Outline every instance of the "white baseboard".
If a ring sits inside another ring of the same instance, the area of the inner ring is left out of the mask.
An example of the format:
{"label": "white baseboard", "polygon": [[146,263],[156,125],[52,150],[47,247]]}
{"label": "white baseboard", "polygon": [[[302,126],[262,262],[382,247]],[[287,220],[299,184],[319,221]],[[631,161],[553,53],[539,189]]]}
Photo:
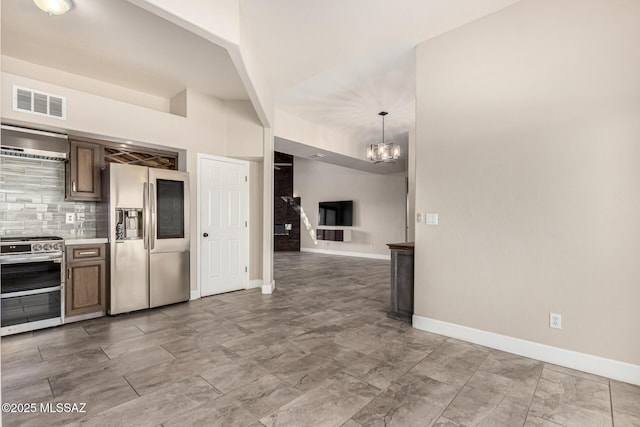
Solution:
{"label": "white baseboard", "polygon": [[375,254],[371,253],[352,252],[346,251],[341,251],[325,249],[307,248],[301,248],[300,251],[305,252],[319,253],[332,255],[345,256],[366,258],[386,260],[390,260],[390,255]]}
{"label": "white baseboard", "polygon": [[275,289],[275,280],[274,280],[269,284],[263,284],[262,287],[262,294],[272,294]]}
{"label": "white baseboard", "polygon": [[249,281],[247,286],[246,289],[261,288],[263,285],[263,280],[261,279],[255,279]]}
{"label": "white baseboard", "polygon": [[191,290],[190,295],[190,300],[193,300],[201,298],[200,290],[198,289],[194,290]]}
{"label": "white baseboard", "polygon": [[564,349],[521,339],[498,334],[429,318],[413,315],[412,324],[414,328],[459,339],[492,348],[554,364],[606,377],[633,384],[640,385],[640,366],[628,363]]}

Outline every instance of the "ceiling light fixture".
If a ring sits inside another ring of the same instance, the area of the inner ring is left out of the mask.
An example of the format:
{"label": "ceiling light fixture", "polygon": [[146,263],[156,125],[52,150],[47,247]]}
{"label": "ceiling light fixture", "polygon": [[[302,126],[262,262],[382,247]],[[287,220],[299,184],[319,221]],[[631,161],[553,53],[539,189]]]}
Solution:
{"label": "ceiling light fixture", "polygon": [[382,142],[377,144],[370,145],[367,152],[367,159],[375,164],[383,162],[386,163],[394,163],[400,156],[400,146],[391,142],[385,144],[384,125],[385,116],[389,113],[383,111],[378,114],[382,117]]}
{"label": "ceiling light fixture", "polygon": [[73,6],[72,0],[33,0],[36,6],[51,16],[56,15],[62,15],[69,11]]}

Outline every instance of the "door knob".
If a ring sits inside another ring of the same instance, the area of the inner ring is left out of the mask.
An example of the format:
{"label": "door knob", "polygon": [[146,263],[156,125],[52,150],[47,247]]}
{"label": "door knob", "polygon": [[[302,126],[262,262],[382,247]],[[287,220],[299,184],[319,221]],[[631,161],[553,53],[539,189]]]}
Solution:
{"label": "door knob", "polygon": [[205,238],[209,236],[208,233],[203,233],[203,237],[205,237]]}

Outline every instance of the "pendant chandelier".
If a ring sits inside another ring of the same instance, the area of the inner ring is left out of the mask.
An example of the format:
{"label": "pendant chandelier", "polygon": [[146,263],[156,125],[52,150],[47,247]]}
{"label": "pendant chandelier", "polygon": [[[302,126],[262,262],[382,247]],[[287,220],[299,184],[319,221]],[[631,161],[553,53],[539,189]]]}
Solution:
{"label": "pendant chandelier", "polygon": [[393,163],[399,158],[400,152],[400,146],[391,142],[385,143],[384,122],[385,117],[388,113],[383,111],[378,114],[382,117],[382,142],[377,144],[370,145],[367,152],[367,159],[375,164],[383,162],[386,163]]}

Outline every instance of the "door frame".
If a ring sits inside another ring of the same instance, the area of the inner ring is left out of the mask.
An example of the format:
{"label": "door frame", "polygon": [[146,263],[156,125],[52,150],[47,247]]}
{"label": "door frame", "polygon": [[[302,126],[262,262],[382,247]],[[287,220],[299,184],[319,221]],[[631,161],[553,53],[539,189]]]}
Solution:
{"label": "door frame", "polygon": [[[247,218],[250,218],[251,207],[250,186],[251,181],[250,168],[250,161],[201,153],[196,154],[197,162],[196,205],[197,212],[196,227],[196,236],[197,240],[196,253],[196,275],[197,289],[191,291],[191,300],[200,298],[202,297],[201,274],[201,233],[201,200],[200,193],[202,181],[202,170],[201,166],[202,160],[210,160],[247,166],[247,182],[249,190],[247,209],[249,214]],[[251,221],[249,219],[246,231],[248,241],[246,247],[247,265],[250,269],[250,237]],[[247,272],[247,285],[248,287],[251,270]]]}

